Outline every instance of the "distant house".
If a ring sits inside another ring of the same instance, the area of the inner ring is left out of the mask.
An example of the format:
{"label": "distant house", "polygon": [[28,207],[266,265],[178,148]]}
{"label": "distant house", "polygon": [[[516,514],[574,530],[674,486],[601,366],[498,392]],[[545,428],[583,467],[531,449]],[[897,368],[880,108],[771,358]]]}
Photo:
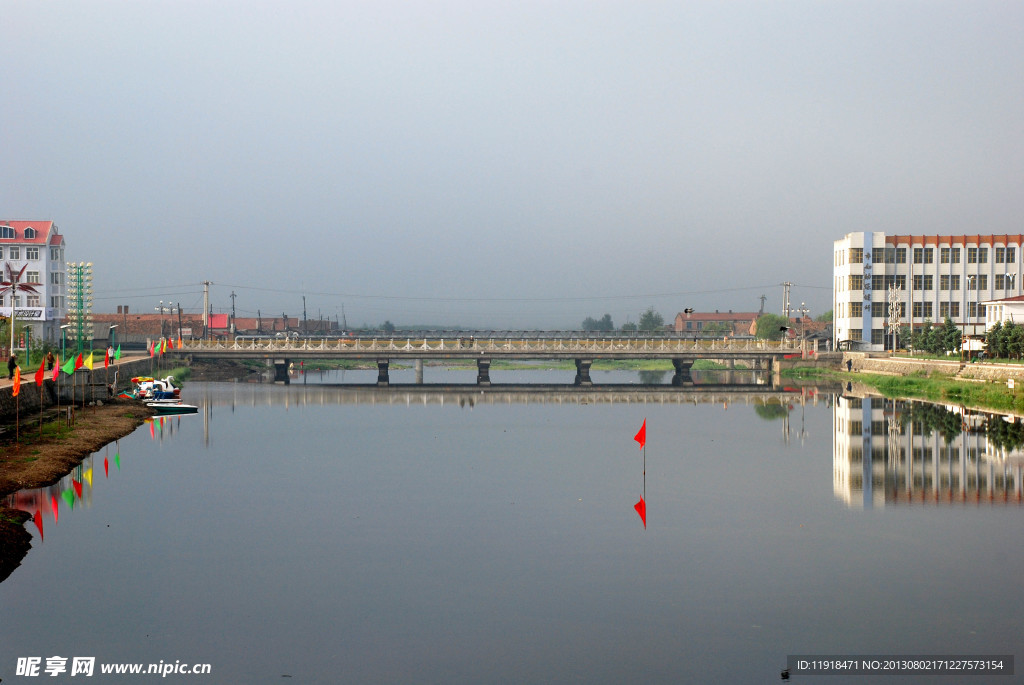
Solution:
{"label": "distant house", "polygon": [[1024,296],[1016,296],[1007,298],[982,302],[986,319],[986,330],[990,329],[997,323],[1011,322],[1017,324],[1024,324]]}
{"label": "distant house", "polygon": [[754,324],[760,314],[756,312],[720,312],[716,310],[715,312],[693,312],[689,313],[681,312],[676,315],[674,329],[677,333],[698,335],[743,336],[754,335]]}

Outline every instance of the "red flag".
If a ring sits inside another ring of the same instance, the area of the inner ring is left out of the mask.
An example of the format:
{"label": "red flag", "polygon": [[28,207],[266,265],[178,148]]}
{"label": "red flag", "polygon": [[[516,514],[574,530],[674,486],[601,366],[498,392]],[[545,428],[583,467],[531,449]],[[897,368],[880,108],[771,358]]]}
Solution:
{"label": "red flag", "polygon": [[105,351],[104,362],[104,368],[108,368],[109,367],[110,359],[110,351],[109,349]]}
{"label": "red flag", "polygon": [[643,423],[640,429],[634,437],[634,440],[638,442],[641,448],[645,447],[646,437],[646,419],[644,419]]}
{"label": "red flag", "polygon": [[45,538],[44,537],[43,532],[43,524],[41,510],[37,509],[34,515],[33,519],[35,524],[39,530],[41,539]]}
{"label": "red flag", "polygon": [[15,367],[13,379],[12,396],[16,396],[20,393],[21,377],[20,371],[20,367]]}
{"label": "red flag", "polygon": [[642,520],[644,528],[646,529],[646,506],[643,497],[634,505],[634,508]]}
{"label": "red flag", "polygon": [[60,361],[59,356],[56,356],[53,370],[52,381],[56,382],[58,380],[58,376],[60,371]]}
{"label": "red flag", "polygon": [[45,375],[45,362],[42,360],[39,368],[35,375],[35,381],[40,388],[43,384]]}
{"label": "red flag", "polygon": [[76,371],[84,365],[84,362],[83,358],[82,353],[79,353],[75,361],[74,368]]}
{"label": "red flag", "polygon": [[58,503],[56,495],[51,495],[52,512],[54,517],[54,522],[57,523],[59,517],[58,510]]}
{"label": "red flag", "polygon": [[174,349],[174,342],[173,338],[169,338],[167,342],[168,344],[168,349]]}
{"label": "red flag", "polygon": [[72,478],[72,482],[75,493],[80,500],[82,497],[82,483]]}
{"label": "red flag", "polygon": [[104,457],[104,469],[105,477],[109,477],[108,470],[108,461],[107,457]]}

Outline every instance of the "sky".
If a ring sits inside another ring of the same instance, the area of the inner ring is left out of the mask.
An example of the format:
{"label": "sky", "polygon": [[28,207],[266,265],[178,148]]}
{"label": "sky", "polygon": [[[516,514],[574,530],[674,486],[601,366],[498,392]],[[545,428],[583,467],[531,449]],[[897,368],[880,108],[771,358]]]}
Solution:
{"label": "sky", "polygon": [[816,316],[831,308],[832,242],[855,230],[901,234],[1024,233],[1024,1],[557,1],[436,1],[0,0],[0,218],[54,220],[66,239],[68,260],[94,263],[95,312],[156,311],[160,301],[179,303],[184,311],[202,311],[202,281],[209,281],[212,310],[241,316],[303,314],[349,323],[563,329],[609,313],[618,327],[652,306],[669,322],[683,309],[748,311],[781,312],[784,281],[792,283],[790,301]]}

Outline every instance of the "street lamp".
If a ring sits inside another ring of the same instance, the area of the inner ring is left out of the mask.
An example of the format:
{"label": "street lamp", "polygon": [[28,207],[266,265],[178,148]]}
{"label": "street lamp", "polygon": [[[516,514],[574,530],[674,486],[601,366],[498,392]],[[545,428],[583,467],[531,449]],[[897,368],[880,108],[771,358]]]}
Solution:
{"label": "street lamp", "polygon": [[62,361],[66,356],[66,329],[72,326],[69,322],[69,324],[60,325],[62,341],[61,355]]}

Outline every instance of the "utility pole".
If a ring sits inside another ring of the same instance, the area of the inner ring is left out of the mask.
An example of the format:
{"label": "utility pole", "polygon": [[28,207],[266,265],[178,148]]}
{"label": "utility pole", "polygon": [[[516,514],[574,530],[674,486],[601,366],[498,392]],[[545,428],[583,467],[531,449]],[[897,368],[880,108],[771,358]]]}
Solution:
{"label": "utility pole", "polygon": [[306,299],[305,295],[302,296],[303,302],[303,323],[302,330],[304,335],[308,333],[307,314],[306,307]]}
{"label": "utility pole", "polygon": [[262,336],[262,327],[261,312],[258,308],[257,312],[258,316],[258,334]]}
{"label": "utility pole", "polygon": [[762,294],[759,299],[761,303],[759,312],[759,316],[764,314],[764,309],[766,298],[767,300],[766,295]]}
{"label": "utility pole", "polygon": [[202,283],[204,287],[204,296],[203,315],[202,319],[204,331],[203,332],[203,337],[205,340],[208,336],[209,325],[209,286],[213,283],[209,281],[203,281]]}
{"label": "utility pole", "polygon": [[235,302],[236,297],[237,297],[233,290],[230,295],[230,297],[232,301],[232,320],[234,320],[236,315]]}
{"label": "utility pole", "polygon": [[783,299],[783,314],[788,321],[790,318],[790,288],[792,283],[787,281],[782,284],[784,288]]}

